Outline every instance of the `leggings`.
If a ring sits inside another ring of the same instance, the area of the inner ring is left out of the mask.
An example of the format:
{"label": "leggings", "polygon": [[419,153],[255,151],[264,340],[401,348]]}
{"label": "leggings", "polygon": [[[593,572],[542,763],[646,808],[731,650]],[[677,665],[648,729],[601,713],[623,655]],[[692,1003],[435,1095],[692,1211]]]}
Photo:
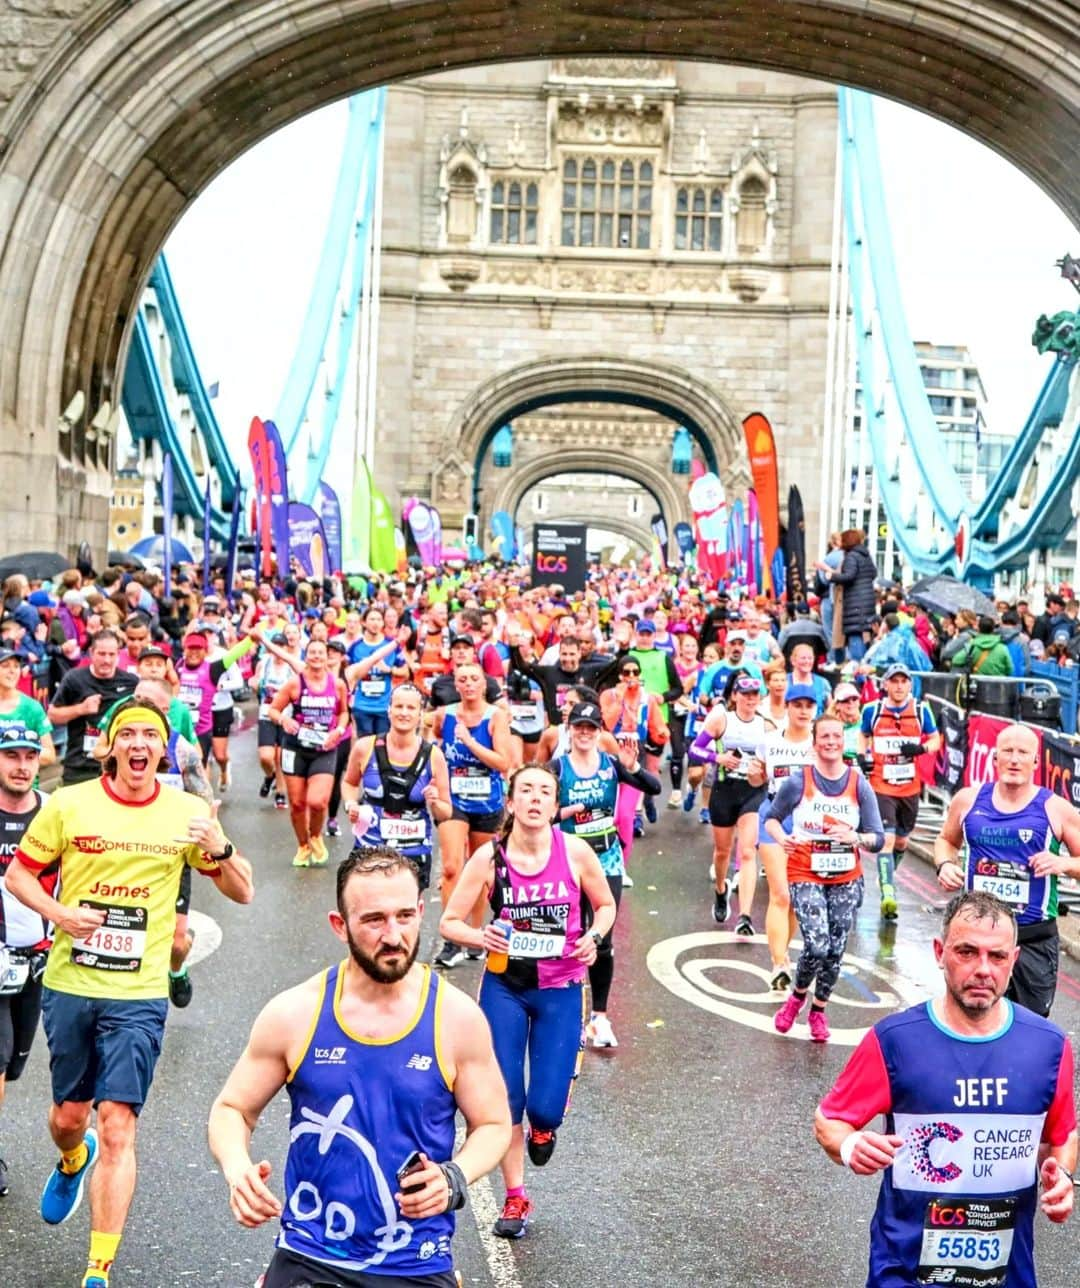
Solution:
{"label": "leggings", "polygon": [[27,1062],[38,1025],[42,1007],[43,982],[40,976],[35,980],[28,980],[20,992],[0,997],[0,1076],[5,1076],[8,1082],[14,1082],[20,1077]]}
{"label": "leggings", "polygon": [[[579,1057],[583,1020],[583,984],[543,989],[518,989],[507,985],[500,976],[484,971],[478,1002],[491,1027],[496,1057],[508,1090],[513,1124],[520,1124],[526,1112],[531,1126],[540,1130],[554,1130],[563,1122]],[[526,1053],[529,1061],[529,1084],[526,1090],[525,1075]]]}
{"label": "leggings", "polygon": [[791,904],[796,916],[804,944],[795,972],[795,989],[804,993],[816,978],[815,997],[820,1002],[827,1002],[839,978],[841,962],[855,917],[863,899],[864,880],[861,875],[853,881],[827,885],[814,882],[797,882],[790,885]]}
{"label": "leggings", "polygon": [[634,841],[633,828],[635,815],[643,793],[637,789],[620,784],[618,789],[615,813],[616,830],[622,847],[624,864],[629,861]]}
{"label": "leggings", "polygon": [[327,817],[331,820],[337,816],[341,802],[341,780],[346,767],[352,747],[352,741],[351,737],[346,737],[338,744],[335,762],[333,783],[329,801]]}
{"label": "leggings", "polygon": [[[592,1011],[606,1012],[614,971],[613,926],[598,945],[596,960],[589,968],[589,975],[592,998]],[[622,894],[622,874],[606,874],[606,879],[615,902],[617,916]]]}
{"label": "leggings", "polygon": [[676,713],[673,708],[669,719],[670,739],[670,777],[673,790],[680,790],[682,782],[686,752],[686,738],[685,734],[687,715]]}

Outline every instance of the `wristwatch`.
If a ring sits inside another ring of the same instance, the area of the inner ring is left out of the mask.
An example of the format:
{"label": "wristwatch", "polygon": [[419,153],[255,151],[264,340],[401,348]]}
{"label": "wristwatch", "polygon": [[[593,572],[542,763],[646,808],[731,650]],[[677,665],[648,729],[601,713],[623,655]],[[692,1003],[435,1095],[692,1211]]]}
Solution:
{"label": "wristwatch", "polygon": [[235,848],[232,843],[226,840],[225,849],[219,854],[208,853],[209,858],[217,862],[223,862],[231,859],[235,852]]}
{"label": "wristwatch", "polygon": [[588,933],[598,948],[602,944],[604,936],[599,932],[593,930]]}

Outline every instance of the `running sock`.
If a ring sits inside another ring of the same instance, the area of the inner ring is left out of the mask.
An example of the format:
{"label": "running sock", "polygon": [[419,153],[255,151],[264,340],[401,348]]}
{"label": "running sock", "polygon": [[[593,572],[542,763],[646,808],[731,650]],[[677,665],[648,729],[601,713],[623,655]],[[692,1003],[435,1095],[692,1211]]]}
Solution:
{"label": "running sock", "polygon": [[87,1161],[89,1151],[85,1141],[81,1141],[72,1151],[61,1151],[60,1169],[64,1174],[73,1175],[80,1171]]}
{"label": "running sock", "polygon": [[819,1001],[815,998],[811,1004],[811,1010],[814,1011],[824,1012],[828,1003]]}
{"label": "running sock", "polygon": [[806,1000],[808,989],[803,989],[801,990],[796,987],[793,987],[792,992],[801,1002]]}
{"label": "running sock", "polygon": [[90,1247],[86,1273],[83,1280],[84,1285],[92,1282],[96,1283],[103,1280],[107,1286],[111,1269],[121,1238],[121,1234],[105,1233],[91,1230]]}
{"label": "running sock", "polygon": [[185,964],[180,969],[175,971],[170,969],[168,973],[170,979],[177,979],[182,978],[187,975],[188,971],[187,965]]}
{"label": "running sock", "polygon": [[526,1190],[524,1185],[513,1187],[507,1187],[506,1192],[506,1198],[522,1198],[526,1197]]}

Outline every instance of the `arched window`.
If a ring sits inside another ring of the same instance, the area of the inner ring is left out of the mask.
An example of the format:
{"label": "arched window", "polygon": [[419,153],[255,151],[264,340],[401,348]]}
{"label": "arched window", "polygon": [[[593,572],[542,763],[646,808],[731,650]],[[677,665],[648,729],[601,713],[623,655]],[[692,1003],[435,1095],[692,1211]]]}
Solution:
{"label": "arched window", "polygon": [[598,247],[648,250],[651,246],[651,224],[654,169],[651,162],[626,159],[618,163],[612,158],[571,158],[564,160],[561,223],[561,243],[565,246]]}
{"label": "arched window", "polygon": [[767,228],[766,191],[762,182],[753,176],[744,181],[739,190],[739,207],[736,219],[736,241],[738,253],[744,255],[756,254],[765,248]]}
{"label": "arched window", "polygon": [[675,250],[688,250],[718,254],[722,252],[723,192],[720,187],[680,187],[676,193],[675,236]]}
{"label": "arched window", "polygon": [[453,243],[470,243],[476,234],[476,175],[466,166],[460,165],[449,176],[447,215],[447,241]]}
{"label": "arched window", "polygon": [[524,183],[518,180],[499,180],[493,184],[491,192],[491,227],[490,239],[492,244],[519,244],[535,245],[537,241],[538,209],[538,187],[536,183]]}

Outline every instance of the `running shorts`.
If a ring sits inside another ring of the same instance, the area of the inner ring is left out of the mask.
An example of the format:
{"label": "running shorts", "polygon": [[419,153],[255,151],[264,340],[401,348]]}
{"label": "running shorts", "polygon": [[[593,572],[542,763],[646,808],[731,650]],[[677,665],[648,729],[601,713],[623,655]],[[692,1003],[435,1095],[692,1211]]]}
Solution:
{"label": "running shorts", "polygon": [[756,814],[766,795],[766,789],[764,785],[753,787],[746,780],[726,779],[715,784],[712,788],[708,805],[710,822],[715,827],[725,828],[735,826],[741,816],[751,813]]}
{"label": "running shorts", "polygon": [[875,793],[879,808],[884,831],[905,839],[915,829],[919,807],[919,796],[894,797],[883,793]]}

